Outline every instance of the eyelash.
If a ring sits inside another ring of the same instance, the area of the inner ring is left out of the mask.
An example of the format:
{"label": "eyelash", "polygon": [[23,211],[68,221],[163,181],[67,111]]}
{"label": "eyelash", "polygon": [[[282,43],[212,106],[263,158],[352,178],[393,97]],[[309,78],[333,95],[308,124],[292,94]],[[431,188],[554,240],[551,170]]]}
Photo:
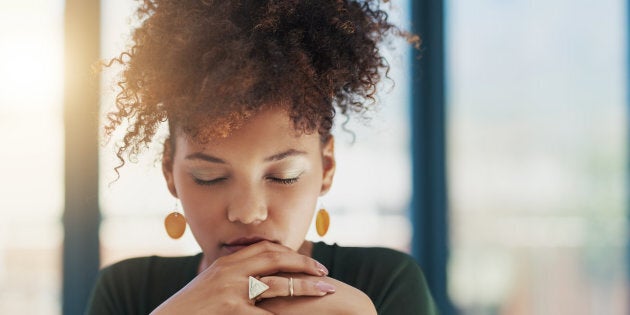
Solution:
{"label": "eyelash", "polygon": [[227,178],[219,178],[211,180],[203,180],[196,178],[194,178],[195,183],[199,185],[209,186],[212,185],[217,184],[225,180]]}
{"label": "eyelash", "polygon": [[296,183],[299,179],[299,175],[298,177],[290,178],[268,178],[271,180],[278,183],[286,185],[290,185]]}
{"label": "eyelash", "polygon": [[[298,181],[300,177],[298,176],[299,177],[289,178],[279,178],[269,177],[268,180],[285,185],[291,185],[297,182],[299,182]],[[194,178],[195,183],[199,185],[201,185],[208,186],[217,184],[227,179],[228,178],[220,178],[209,180],[203,180],[196,178]]]}

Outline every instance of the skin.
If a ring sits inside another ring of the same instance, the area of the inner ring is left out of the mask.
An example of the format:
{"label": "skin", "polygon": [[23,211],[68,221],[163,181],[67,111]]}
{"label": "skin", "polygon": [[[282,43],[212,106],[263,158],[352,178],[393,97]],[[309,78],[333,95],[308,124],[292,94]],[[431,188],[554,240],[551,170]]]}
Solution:
{"label": "skin", "polygon": [[[238,129],[225,138],[210,139],[202,144],[179,132],[175,132],[174,149],[167,146],[163,159],[163,170],[169,192],[181,201],[188,224],[203,253],[198,276],[185,287],[162,304],[152,313],[157,314],[165,313],[242,314],[377,314],[370,299],[358,289],[328,277],[326,268],[311,258],[312,243],[304,241],[318,198],[331,188],[335,170],[334,143],[332,136],[324,144],[317,133],[308,134],[296,132],[286,112],[277,108],[268,108],[259,112]],[[252,274],[271,287],[255,303],[247,297],[248,278]],[[294,278],[294,296],[289,298],[288,277]]]}

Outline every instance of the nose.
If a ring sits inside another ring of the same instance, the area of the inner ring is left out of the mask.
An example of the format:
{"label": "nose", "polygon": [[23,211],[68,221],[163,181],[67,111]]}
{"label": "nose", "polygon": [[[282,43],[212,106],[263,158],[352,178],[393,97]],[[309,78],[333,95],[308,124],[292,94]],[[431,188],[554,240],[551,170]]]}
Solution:
{"label": "nose", "polygon": [[245,224],[259,224],[266,220],[268,215],[267,207],[264,196],[264,193],[255,187],[244,187],[232,196],[232,199],[229,205],[227,211],[228,220],[231,222],[237,222]]}

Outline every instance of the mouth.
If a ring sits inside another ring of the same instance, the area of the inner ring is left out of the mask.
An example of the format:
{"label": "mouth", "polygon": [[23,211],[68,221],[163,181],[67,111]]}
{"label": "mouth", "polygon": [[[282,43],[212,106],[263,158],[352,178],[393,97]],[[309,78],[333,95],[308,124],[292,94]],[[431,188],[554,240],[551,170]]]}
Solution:
{"label": "mouth", "polygon": [[278,241],[270,240],[265,238],[259,237],[242,237],[223,244],[221,246],[230,253],[233,253],[252,245],[262,241],[267,241],[275,243],[279,243]]}

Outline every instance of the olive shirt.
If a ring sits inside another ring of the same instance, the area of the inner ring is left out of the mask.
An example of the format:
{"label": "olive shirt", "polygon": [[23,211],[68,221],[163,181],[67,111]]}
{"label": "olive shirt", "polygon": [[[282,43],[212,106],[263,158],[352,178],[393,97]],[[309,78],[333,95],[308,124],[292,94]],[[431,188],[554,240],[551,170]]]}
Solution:
{"label": "olive shirt", "polygon": [[[312,257],[326,266],[329,271],[329,276],[361,290],[370,297],[379,314],[403,315],[407,314],[430,315],[438,314],[437,310],[421,270],[412,258],[405,254],[390,249],[378,248],[342,247],[320,243],[314,243]],[[191,281],[196,276],[202,253],[194,256],[180,257],[161,257],[155,256],[129,259],[104,268],[100,273],[90,299],[86,314],[148,314],[163,302]]]}

